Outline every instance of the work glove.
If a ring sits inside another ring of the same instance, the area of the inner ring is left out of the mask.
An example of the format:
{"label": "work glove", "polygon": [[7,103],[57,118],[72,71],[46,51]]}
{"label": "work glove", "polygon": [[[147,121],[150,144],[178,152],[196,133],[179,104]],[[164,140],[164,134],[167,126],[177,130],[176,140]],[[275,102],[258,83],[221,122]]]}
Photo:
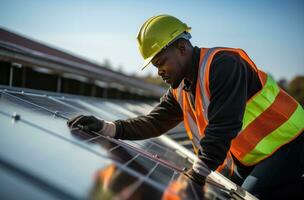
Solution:
{"label": "work glove", "polygon": [[113,122],[109,122],[102,119],[99,119],[93,116],[89,116],[79,115],[67,121],[67,123],[68,127],[72,130],[79,129],[85,132],[89,132],[91,131],[96,132],[105,136],[114,137],[115,135],[116,130],[116,126]]}
{"label": "work glove", "polygon": [[186,172],[186,176],[188,176],[191,180],[199,185],[204,185],[205,183],[206,178],[211,172],[211,171],[205,163],[198,157],[197,157],[191,169]]}
{"label": "work glove", "polygon": [[206,177],[194,171],[192,167],[191,169],[188,170],[185,175],[189,178],[190,178],[190,180],[199,185],[202,186],[205,184]]}

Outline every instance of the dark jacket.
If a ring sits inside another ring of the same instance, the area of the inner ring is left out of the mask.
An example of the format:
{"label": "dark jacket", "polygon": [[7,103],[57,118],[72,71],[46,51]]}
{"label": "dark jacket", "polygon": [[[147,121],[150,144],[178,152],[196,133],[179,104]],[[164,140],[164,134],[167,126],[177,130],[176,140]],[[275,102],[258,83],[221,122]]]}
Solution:
{"label": "dark jacket", "polygon": [[[210,104],[208,110],[208,116],[209,122],[205,130],[205,137],[200,140],[201,148],[199,156],[207,165],[211,170],[215,170],[224,160],[231,144],[231,140],[236,137],[242,126],[242,122],[246,101],[262,88],[259,81],[257,73],[252,70],[248,63],[235,53],[229,52],[220,52],[215,55],[211,64],[210,71]],[[178,103],[174,98],[170,88],[161,99],[160,103],[147,115],[125,120],[119,120],[115,121],[116,127],[116,138],[125,139],[144,139],[158,136],[179,124],[183,119],[183,113]],[[199,64],[200,49],[195,46],[192,58],[192,67],[196,68],[193,83],[190,83],[184,80],[185,86],[185,90],[190,93],[192,102],[194,102],[196,81]]]}

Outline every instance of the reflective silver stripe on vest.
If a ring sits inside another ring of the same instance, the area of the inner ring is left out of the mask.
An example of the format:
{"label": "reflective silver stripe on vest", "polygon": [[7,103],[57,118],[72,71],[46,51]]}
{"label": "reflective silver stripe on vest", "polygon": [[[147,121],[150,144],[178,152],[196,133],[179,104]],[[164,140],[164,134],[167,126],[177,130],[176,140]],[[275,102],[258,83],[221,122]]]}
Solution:
{"label": "reflective silver stripe on vest", "polygon": [[201,65],[199,69],[199,73],[200,83],[201,91],[200,89],[202,99],[204,118],[205,116],[206,121],[208,121],[208,117],[207,113],[208,111],[208,107],[210,103],[210,102],[207,96],[207,92],[205,87],[204,84],[205,80],[206,66],[208,59],[210,55],[213,51],[216,48],[211,48],[206,52]]}
{"label": "reflective silver stripe on vest", "polygon": [[200,148],[200,139],[201,137],[199,133],[199,130],[196,123],[195,122],[192,118],[188,111],[183,110],[184,109],[183,104],[183,89],[184,85],[183,82],[182,82],[177,89],[177,100],[179,104],[184,113],[185,114],[186,114],[188,122],[189,122],[189,127],[192,134],[192,141],[195,147],[198,149]]}
{"label": "reflective silver stripe on vest", "polygon": [[203,106],[203,110],[204,116],[207,122],[208,120],[208,107],[210,103],[210,101],[207,95],[207,93],[206,89],[204,85],[205,81],[205,77],[207,61],[208,61],[210,55],[215,51],[220,48],[221,49],[225,49],[225,47],[213,47],[215,48],[211,48],[206,52],[199,70],[200,85],[201,89],[201,93]]}
{"label": "reflective silver stripe on vest", "polygon": [[176,97],[179,104],[182,110],[183,108],[183,98],[182,93],[184,85],[182,81],[177,89],[177,97]]}
{"label": "reflective silver stripe on vest", "polygon": [[186,112],[187,116],[187,117],[191,131],[192,135],[192,138],[193,136],[192,140],[197,149],[201,148],[200,147],[200,141],[201,135],[200,137],[199,131],[197,125],[192,118],[188,112]]}

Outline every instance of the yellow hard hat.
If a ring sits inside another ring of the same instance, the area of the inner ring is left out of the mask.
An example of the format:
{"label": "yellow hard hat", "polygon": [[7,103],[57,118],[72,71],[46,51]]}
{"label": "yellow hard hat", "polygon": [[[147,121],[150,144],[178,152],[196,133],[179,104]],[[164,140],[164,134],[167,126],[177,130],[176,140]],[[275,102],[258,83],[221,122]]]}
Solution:
{"label": "yellow hard hat", "polygon": [[158,53],[171,42],[180,35],[185,32],[190,32],[191,28],[189,27],[178,19],[172,16],[168,15],[159,15],[150,18],[143,24],[139,31],[137,35],[137,40],[139,49],[141,54],[144,59],[143,69],[150,63],[154,56]]}

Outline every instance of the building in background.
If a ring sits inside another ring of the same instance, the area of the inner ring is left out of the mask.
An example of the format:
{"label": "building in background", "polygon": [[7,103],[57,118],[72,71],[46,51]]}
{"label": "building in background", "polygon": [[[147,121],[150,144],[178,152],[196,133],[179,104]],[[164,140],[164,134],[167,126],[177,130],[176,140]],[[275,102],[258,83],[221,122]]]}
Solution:
{"label": "building in background", "polygon": [[124,74],[117,72],[84,59],[54,48],[17,34],[5,29],[0,28],[0,84],[17,87],[36,89],[82,95],[107,98],[144,100],[145,99],[158,99],[164,93],[165,89],[157,85],[149,83],[137,78],[128,76]]}

